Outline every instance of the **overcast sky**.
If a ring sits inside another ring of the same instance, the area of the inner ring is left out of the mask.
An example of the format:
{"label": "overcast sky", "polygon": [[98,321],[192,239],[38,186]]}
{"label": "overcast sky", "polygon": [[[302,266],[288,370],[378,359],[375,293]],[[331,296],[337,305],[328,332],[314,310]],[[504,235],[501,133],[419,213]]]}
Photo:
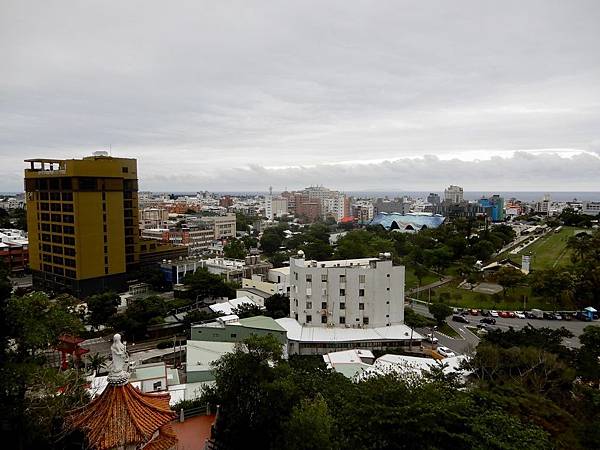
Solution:
{"label": "overcast sky", "polygon": [[137,157],[141,189],[181,191],[210,190],[256,190],[296,188],[315,183],[346,190],[439,190],[450,183],[463,185],[466,190],[600,190],[600,1],[438,1],[224,1],[52,1],[0,0],[0,191],[21,190],[25,157],[78,158],[112,146],[112,156]]}

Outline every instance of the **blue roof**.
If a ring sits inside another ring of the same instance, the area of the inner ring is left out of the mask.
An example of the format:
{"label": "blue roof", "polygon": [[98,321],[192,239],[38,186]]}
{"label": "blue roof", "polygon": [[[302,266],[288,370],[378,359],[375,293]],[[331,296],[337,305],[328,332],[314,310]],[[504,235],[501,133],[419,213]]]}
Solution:
{"label": "blue roof", "polygon": [[404,214],[394,213],[379,213],[370,223],[370,225],[381,225],[387,229],[399,229],[401,230],[412,229],[416,231],[426,228],[438,228],[444,221],[446,217],[439,215]]}

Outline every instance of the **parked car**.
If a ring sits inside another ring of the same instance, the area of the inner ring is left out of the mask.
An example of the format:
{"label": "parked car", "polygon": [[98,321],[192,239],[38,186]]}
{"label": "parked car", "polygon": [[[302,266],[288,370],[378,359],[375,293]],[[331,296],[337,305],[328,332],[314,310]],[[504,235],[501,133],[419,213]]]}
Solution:
{"label": "parked car", "polygon": [[491,317],[485,317],[480,320],[480,323],[495,325],[497,320]]}
{"label": "parked car", "polygon": [[478,316],[479,314],[479,310],[477,309],[471,309],[470,312],[471,315],[474,316]]}
{"label": "parked car", "polygon": [[535,318],[540,319],[544,318],[544,314],[545,314],[542,310],[538,309],[532,309],[531,312],[532,318]]}
{"label": "parked car", "polygon": [[428,334],[425,338],[425,341],[429,342],[433,344],[437,344],[438,343],[438,339],[432,334]]}
{"label": "parked car", "polygon": [[452,351],[452,350],[447,347],[441,346],[440,345],[437,349],[437,352],[441,355],[445,357],[453,357],[457,355]]}
{"label": "parked car", "polygon": [[556,317],[553,313],[549,312],[543,312],[542,318],[546,320],[555,320],[556,318]]}
{"label": "parked car", "polygon": [[499,316],[498,312],[494,310],[490,310],[489,312],[491,317],[495,317],[495,318],[499,317]]}
{"label": "parked car", "polygon": [[563,320],[563,319],[562,315],[558,313],[554,313],[554,316],[555,320]]}
{"label": "parked car", "polygon": [[499,317],[504,318],[508,318],[510,317],[508,313],[509,312],[503,311],[499,311],[501,312],[498,312]]}
{"label": "parked car", "polygon": [[514,313],[516,317],[517,318],[521,319],[525,319],[526,318],[525,314],[521,311],[515,311]]}
{"label": "parked car", "polygon": [[490,316],[490,311],[483,309],[481,311],[481,315],[484,317],[490,317],[491,315]]}
{"label": "parked car", "polygon": [[461,315],[453,315],[452,318],[453,321],[458,322],[465,323],[469,323],[468,319]]}

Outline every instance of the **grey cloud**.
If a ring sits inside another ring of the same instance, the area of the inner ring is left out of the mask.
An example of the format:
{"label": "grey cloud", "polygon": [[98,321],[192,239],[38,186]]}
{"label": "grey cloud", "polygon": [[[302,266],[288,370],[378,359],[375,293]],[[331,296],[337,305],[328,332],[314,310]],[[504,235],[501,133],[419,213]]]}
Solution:
{"label": "grey cloud", "polygon": [[[488,157],[520,149],[590,149],[600,122],[600,52],[596,51],[600,32],[600,3],[594,0],[563,2],[531,1],[482,2],[477,0],[451,2],[375,1],[257,1],[92,1],[88,2],[5,0],[0,7],[0,159],[0,190],[20,189],[23,157],[79,157],[112,144],[115,154],[137,157],[144,172],[154,177],[190,171],[218,184],[234,173],[245,174],[248,166],[325,166],[341,162],[474,153]],[[439,176],[450,175],[448,165],[439,167]],[[370,184],[372,180],[358,177],[356,183]],[[491,178],[489,184],[503,183],[502,179]],[[336,166],[340,172],[351,171],[345,166]],[[170,190],[181,189],[175,180]]]}

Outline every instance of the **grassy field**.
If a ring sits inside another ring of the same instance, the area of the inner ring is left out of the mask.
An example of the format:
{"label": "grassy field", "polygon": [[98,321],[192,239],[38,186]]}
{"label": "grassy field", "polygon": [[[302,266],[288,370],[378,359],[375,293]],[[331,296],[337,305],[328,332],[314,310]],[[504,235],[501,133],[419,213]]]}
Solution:
{"label": "grassy field", "polygon": [[[407,290],[418,287],[418,280],[413,271],[410,267],[406,266],[405,269],[405,290]],[[421,285],[426,285],[434,282],[439,280],[439,276],[435,274],[428,273],[422,280]]]}
{"label": "grassy field", "polygon": [[[457,287],[459,280],[455,280],[450,283],[432,291],[433,294],[432,299],[439,301],[441,293],[446,293],[450,295],[450,299],[445,301],[449,305],[454,307],[469,308],[498,309],[496,310],[519,310],[535,308],[546,309],[552,309],[552,304],[539,297],[532,296],[530,288],[523,287],[512,290],[506,298],[503,298],[502,294],[492,295],[485,294],[463,289]],[[421,294],[421,300],[427,300],[427,291]],[[527,300],[524,309],[523,300],[523,296],[527,296]]]}
{"label": "grassy field", "polygon": [[563,227],[558,233],[550,232],[535,242],[518,253],[513,255],[507,253],[502,256],[508,257],[516,263],[521,264],[521,257],[523,254],[532,256],[531,267],[532,270],[539,269],[546,269],[558,266],[566,265],[570,262],[571,250],[566,247],[568,239],[573,236],[578,229],[574,227]]}

